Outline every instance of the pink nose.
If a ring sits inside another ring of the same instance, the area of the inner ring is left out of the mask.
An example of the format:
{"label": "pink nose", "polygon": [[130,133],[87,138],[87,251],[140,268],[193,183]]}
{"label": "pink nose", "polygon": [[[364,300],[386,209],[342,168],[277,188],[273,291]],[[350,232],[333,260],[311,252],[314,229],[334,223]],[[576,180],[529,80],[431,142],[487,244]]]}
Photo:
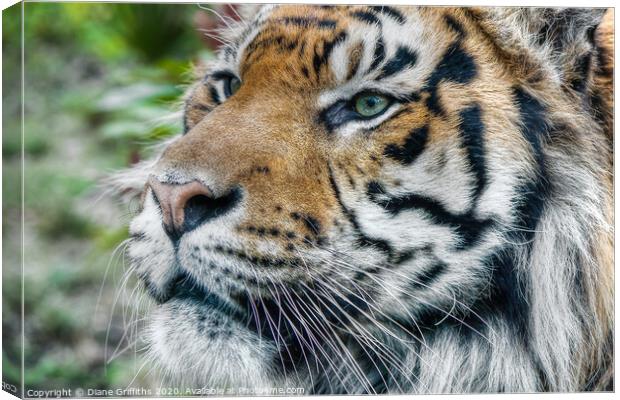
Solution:
{"label": "pink nose", "polygon": [[211,192],[207,186],[198,181],[192,181],[188,183],[178,184],[161,182],[154,177],[150,177],[149,184],[159,204],[162,214],[163,225],[168,235],[176,240],[186,232],[196,228],[208,217],[210,209],[210,203],[214,203],[214,199]]}
{"label": "pink nose", "polygon": [[155,198],[159,204],[162,214],[162,220],[164,229],[173,242],[177,242],[183,234],[193,230],[210,220],[220,217],[232,210],[239,204],[243,194],[239,187],[235,187],[224,194],[216,197],[206,185],[196,180],[181,184],[160,182],[156,177],[150,176],[148,184],[153,192]]}

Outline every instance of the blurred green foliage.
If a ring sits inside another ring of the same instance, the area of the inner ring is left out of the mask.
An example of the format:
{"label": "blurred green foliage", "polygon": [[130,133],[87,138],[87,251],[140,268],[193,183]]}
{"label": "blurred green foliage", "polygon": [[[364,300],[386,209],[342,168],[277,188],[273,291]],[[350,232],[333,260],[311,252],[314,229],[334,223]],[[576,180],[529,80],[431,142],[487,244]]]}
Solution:
{"label": "blurred green foliage", "polygon": [[[202,9],[192,4],[25,3],[25,119],[24,123],[25,183],[25,325],[26,341],[24,350],[26,387],[33,389],[73,388],[115,388],[127,386],[138,373],[133,351],[107,362],[103,349],[123,343],[121,307],[114,307],[118,294],[118,282],[126,266],[112,259],[112,252],[127,236],[128,208],[109,199],[102,199],[99,183],[110,171],[123,168],[144,157],[148,143],[181,131],[181,119],[170,117],[179,101],[192,64],[212,57],[193,24],[193,16]],[[3,11],[3,232],[3,341],[4,378],[16,383],[20,372],[14,362],[20,354],[19,323],[21,302],[20,281],[20,206],[19,185],[21,180],[20,61],[21,54],[20,41],[14,36],[20,32],[20,4]]]}

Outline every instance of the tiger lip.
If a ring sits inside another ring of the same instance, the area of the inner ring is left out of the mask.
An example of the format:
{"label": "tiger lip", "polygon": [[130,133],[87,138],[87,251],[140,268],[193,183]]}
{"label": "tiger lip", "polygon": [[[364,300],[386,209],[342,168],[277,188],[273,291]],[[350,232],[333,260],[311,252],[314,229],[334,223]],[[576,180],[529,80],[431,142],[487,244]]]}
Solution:
{"label": "tiger lip", "polygon": [[173,300],[191,302],[195,303],[198,306],[218,310],[235,319],[245,321],[248,315],[242,310],[240,306],[234,304],[229,300],[204,287],[191,278],[186,274],[182,273],[177,278],[172,285],[169,298],[163,302],[164,304]]}

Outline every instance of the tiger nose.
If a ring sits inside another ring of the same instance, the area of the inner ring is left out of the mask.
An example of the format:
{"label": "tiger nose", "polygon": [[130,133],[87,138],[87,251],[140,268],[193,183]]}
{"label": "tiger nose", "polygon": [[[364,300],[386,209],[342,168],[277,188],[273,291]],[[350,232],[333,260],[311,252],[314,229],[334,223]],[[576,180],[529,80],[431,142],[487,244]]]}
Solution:
{"label": "tiger nose", "polygon": [[222,215],[233,209],[240,200],[240,194],[238,189],[231,190],[224,196],[216,197],[206,185],[196,180],[187,183],[179,184],[161,182],[152,175],[148,182],[159,205],[162,213],[162,219],[164,230],[173,242],[177,242],[183,234],[192,231],[206,222]]}

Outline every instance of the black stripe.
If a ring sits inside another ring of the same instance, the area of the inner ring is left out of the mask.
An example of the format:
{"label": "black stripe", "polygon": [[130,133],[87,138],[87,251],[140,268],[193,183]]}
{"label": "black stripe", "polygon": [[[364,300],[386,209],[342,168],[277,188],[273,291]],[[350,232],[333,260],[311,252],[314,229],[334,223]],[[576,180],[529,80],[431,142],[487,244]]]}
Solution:
{"label": "black stripe", "polygon": [[379,250],[388,256],[388,262],[393,265],[397,265],[405,262],[411,259],[415,253],[415,249],[411,249],[400,252],[396,251],[389,243],[387,240],[367,236],[362,230],[354,212],[347,207],[343,203],[340,191],[334,177],[333,171],[330,165],[328,166],[329,172],[329,181],[337,201],[343,213],[353,228],[356,238],[357,245],[360,247],[371,247]]}
{"label": "black stripe", "polygon": [[419,92],[413,92],[409,94],[404,96],[400,96],[399,95],[398,100],[402,103],[419,102],[421,99],[421,93]]}
{"label": "black stripe", "polygon": [[482,262],[491,269],[489,289],[470,306],[472,313],[465,313],[462,318],[465,323],[481,332],[485,332],[487,328],[485,322],[500,318],[516,333],[516,338],[523,340],[528,339],[530,305],[529,296],[525,281],[520,276],[515,263],[517,256],[511,249],[502,249]]}
{"label": "black stripe", "polygon": [[209,88],[209,92],[212,99],[214,103],[219,104],[217,105],[221,104],[220,98],[216,88],[212,86],[210,87]]}
{"label": "black stripe", "polygon": [[508,252],[502,252],[489,259],[489,263],[493,268],[490,298],[486,299],[486,305],[495,309],[495,311],[501,311],[504,316],[507,317],[507,321],[522,332],[527,331],[529,309],[528,292],[524,282],[521,278],[515,264],[515,255]]}
{"label": "black stripe", "polygon": [[476,178],[476,182],[474,194],[474,200],[478,198],[486,186],[487,183],[484,144],[483,138],[484,132],[484,126],[481,116],[481,108],[477,103],[460,112],[460,123],[459,127],[464,146],[467,152],[469,163]]}
{"label": "black stripe", "polygon": [[[417,314],[415,326],[408,321],[403,321],[403,325],[408,326],[411,333],[417,336],[419,329],[435,332],[439,329],[457,329],[460,336],[469,336],[481,334],[486,335],[489,331],[488,323],[499,318],[506,323],[514,331],[516,339],[525,341],[529,338],[530,298],[525,282],[520,276],[515,265],[516,256],[512,250],[502,249],[489,258],[482,261],[491,270],[488,289],[481,292],[481,296],[473,301],[470,306],[466,308],[458,306],[448,314],[445,310],[431,307],[426,307]],[[434,265],[431,271],[444,272],[440,265]],[[412,284],[414,289],[419,289],[419,285]],[[431,275],[435,277],[433,281],[437,281],[438,275]]]}
{"label": "black stripe", "polygon": [[384,155],[393,159],[405,165],[411,165],[424,150],[428,139],[429,127],[425,125],[423,126],[412,130],[406,139],[404,145],[400,146],[396,144],[389,144],[384,150]]}
{"label": "black stripe", "polygon": [[351,16],[365,23],[374,24],[381,26],[381,22],[379,18],[377,17],[375,13],[364,11],[358,10],[360,11],[355,11],[351,13]]}
{"label": "black stripe", "polygon": [[[527,283],[521,278],[515,262],[517,257],[516,250],[525,251],[526,255],[521,257],[528,257],[537,226],[544,209],[546,199],[549,195],[549,184],[546,178],[543,145],[550,129],[545,106],[537,99],[524,91],[519,87],[515,87],[512,92],[519,110],[522,127],[522,134],[530,145],[536,163],[534,176],[526,183],[518,189],[518,198],[516,210],[515,230],[508,233],[506,241],[511,244],[497,250],[483,262],[491,271],[489,290],[471,305],[472,313],[463,312],[463,321],[481,332],[487,330],[483,322],[501,317],[516,334],[516,338],[526,341],[529,336],[529,322],[530,304]],[[429,311],[425,322],[432,322],[442,315]]]}
{"label": "black stripe", "polygon": [[426,86],[430,88],[435,88],[441,80],[446,80],[463,84],[469,83],[477,74],[477,69],[473,57],[463,49],[460,42],[455,42],[447,49],[437,67],[429,79]]}
{"label": "black stripe", "polygon": [[370,70],[375,70],[378,66],[378,65],[384,61],[385,57],[385,46],[384,42],[383,37],[384,36],[380,35],[375,45],[374,53],[373,56],[373,60],[370,67]]}
{"label": "black stripe", "polygon": [[447,264],[441,261],[437,261],[427,270],[422,271],[416,275],[414,279],[411,283],[410,288],[414,290],[418,290],[427,288],[439,279],[439,277],[445,273],[447,269]]}
{"label": "black stripe", "polygon": [[274,43],[274,39],[273,32],[264,31],[260,33],[262,34],[257,35],[250,44],[246,47],[245,52],[245,58],[249,60],[254,54],[257,50],[266,48],[270,46]]}
{"label": "black stripe", "polygon": [[319,235],[321,231],[321,225],[317,219],[309,215],[303,215],[302,219],[307,228],[315,235]]}
{"label": "black stripe", "polygon": [[545,201],[549,194],[550,187],[546,175],[545,159],[543,151],[543,145],[549,132],[549,125],[546,115],[546,109],[542,103],[518,87],[514,91],[514,95],[520,114],[522,126],[522,134],[530,145],[536,164],[536,173],[530,180],[519,189],[521,200],[518,210],[518,217],[517,224],[520,229],[520,234],[525,242],[530,242],[533,236],[544,209]]}
{"label": "black stripe", "polygon": [[591,67],[592,55],[589,53],[578,59],[574,72],[576,76],[569,83],[571,88],[575,91],[582,93],[586,91],[589,76],[589,72]]}
{"label": "black stripe", "polygon": [[382,33],[382,25],[381,21],[374,12],[362,11],[354,11],[351,15],[355,18],[363,22],[376,25],[378,26],[380,32],[377,40],[375,44],[373,59],[369,71],[375,70],[385,59],[386,54],[385,51],[385,45]]}
{"label": "black stripe", "polygon": [[490,289],[487,295],[478,299],[471,308],[484,319],[489,319],[493,316],[500,315],[518,335],[517,337],[528,339],[529,296],[526,284],[520,276],[515,263],[517,256],[515,252],[525,250],[526,255],[521,257],[528,257],[539,221],[544,210],[546,200],[549,195],[549,186],[546,176],[543,148],[542,147],[550,129],[545,106],[538,100],[518,87],[512,90],[519,111],[523,136],[530,145],[535,161],[535,174],[524,184],[518,188],[517,193],[515,229],[507,234],[507,242],[513,244],[498,250],[484,262],[492,269]]}
{"label": "black stripe", "polygon": [[337,201],[343,213],[353,228],[357,238],[357,242],[360,247],[373,247],[379,249],[391,258],[394,253],[395,253],[393,249],[387,241],[382,239],[377,239],[369,237],[362,231],[356,216],[354,212],[344,205],[340,191],[335,180],[332,168],[329,165],[329,181]]}
{"label": "black stripe", "polygon": [[460,38],[461,36],[461,38],[465,36],[465,32],[461,23],[456,20],[456,19],[449,15],[446,15],[445,18],[446,23],[449,27],[449,28],[457,33]]}
{"label": "black stripe", "polygon": [[332,52],[334,47],[338,44],[346,40],[347,36],[346,32],[342,31],[332,40],[323,42],[322,49],[320,53],[316,45],[315,48],[315,52],[313,58],[313,67],[318,79],[321,67],[327,63]]}
{"label": "black stripe", "polygon": [[385,15],[391,17],[391,18],[396,20],[401,25],[405,23],[407,19],[403,16],[404,15],[394,8],[389,6],[371,6],[372,9],[377,12]]}
{"label": "black stripe", "polygon": [[413,51],[404,46],[400,46],[397,50],[395,55],[383,66],[381,73],[377,79],[383,79],[390,76],[402,71],[405,69],[410,68],[414,66],[417,60],[417,54]]}
{"label": "black stripe", "polygon": [[137,232],[134,232],[130,234],[130,236],[133,242],[148,241],[148,238],[145,232],[141,231]]}
{"label": "black stripe", "polygon": [[404,211],[409,210],[415,210],[424,212],[437,224],[449,227],[455,231],[460,238],[460,243],[454,247],[458,250],[463,250],[474,246],[479,242],[481,235],[493,225],[492,219],[477,219],[471,210],[465,213],[459,214],[451,213],[438,201],[427,197],[411,193],[400,196],[388,196],[380,183],[372,180],[368,185],[367,195],[369,199],[389,213],[395,216]]}
{"label": "black stripe", "polygon": [[279,51],[286,53],[294,50],[299,44],[296,39],[292,39],[282,34],[274,35],[270,34],[265,39],[265,30],[259,39],[257,36],[251,44],[246,47],[245,53],[245,57],[248,61],[253,57],[259,57],[255,54],[263,54],[267,48],[274,47]]}
{"label": "black stripe", "polygon": [[273,41],[277,48],[282,52],[290,52],[292,51],[297,47],[298,43],[295,39],[291,40],[291,39],[283,35],[275,37]]}
{"label": "black stripe", "polygon": [[306,78],[309,78],[309,72],[307,67],[306,66],[302,66],[301,70],[303,74]]}
{"label": "black stripe", "polygon": [[236,77],[236,76],[233,72],[224,70],[225,71],[217,71],[210,74],[205,77],[206,79],[209,78],[216,81],[227,79],[232,77]]}
{"label": "black stripe", "polygon": [[184,273],[181,273],[167,290],[171,297],[197,302],[209,309],[216,309],[237,321],[245,324],[248,320],[248,315],[244,310],[237,307],[231,302],[212,292],[207,290],[196,282],[195,279]]}
{"label": "black stripe", "polygon": [[284,17],[277,20],[284,24],[297,26],[304,27],[317,27],[323,29],[335,29],[338,23],[334,20],[326,19],[321,19],[314,17]]}
{"label": "black stripe", "polygon": [[514,87],[513,93],[520,115],[522,126],[522,133],[531,146],[532,150],[539,168],[544,168],[543,155],[542,146],[549,132],[550,127],[546,115],[546,107],[540,101],[529,94],[519,87]]}
{"label": "black stripe", "polygon": [[436,68],[429,78],[423,90],[427,91],[431,94],[427,99],[427,107],[436,114],[445,114],[438,98],[437,90],[439,83],[444,80],[462,84],[468,83],[475,78],[477,71],[476,65],[472,56],[466,52],[461,46],[460,41],[456,41],[447,50]]}

